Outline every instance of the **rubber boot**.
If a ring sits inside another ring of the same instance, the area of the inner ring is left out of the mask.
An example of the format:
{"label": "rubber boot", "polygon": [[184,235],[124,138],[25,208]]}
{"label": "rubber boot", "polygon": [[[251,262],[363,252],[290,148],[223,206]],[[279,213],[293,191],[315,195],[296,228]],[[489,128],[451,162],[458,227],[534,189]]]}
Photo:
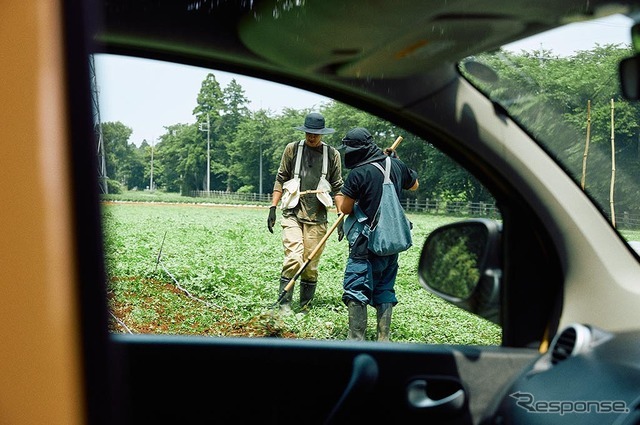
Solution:
{"label": "rubber boot", "polygon": [[311,302],[314,296],[317,284],[316,282],[301,281],[300,288],[300,307],[302,312],[306,314],[311,307],[310,301]]}
{"label": "rubber boot", "polygon": [[351,340],[356,340],[363,341],[365,338],[367,323],[367,305],[356,301],[351,300],[348,304],[348,318],[349,322],[348,339]]}
{"label": "rubber boot", "polygon": [[[280,309],[282,313],[287,314],[292,314],[291,303],[293,293],[292,289],[288,292],[280,303]],[[282,276],[280,280],[280,284],[279,289],[278,296],[280,295],[291,279]]]}
{"label": "rubber boot", "polygon": [[384,303],[376,306],[377,318],[377,341],[390,341],[390,328],[393,305],[392,303]]}

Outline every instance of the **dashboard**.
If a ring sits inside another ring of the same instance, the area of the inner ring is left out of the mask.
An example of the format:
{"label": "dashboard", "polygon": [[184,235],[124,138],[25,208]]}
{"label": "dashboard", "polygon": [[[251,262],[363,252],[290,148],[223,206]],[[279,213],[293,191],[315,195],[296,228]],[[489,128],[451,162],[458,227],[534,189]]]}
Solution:
{"label": "dashboard", "polygon": [[550,349],[517,378],[502,399],[496,414],[487,424],[609,424],[623,425],[640,424],[640,332],[610,333],[589,325],[573,324],[562,329],[550,344]]}

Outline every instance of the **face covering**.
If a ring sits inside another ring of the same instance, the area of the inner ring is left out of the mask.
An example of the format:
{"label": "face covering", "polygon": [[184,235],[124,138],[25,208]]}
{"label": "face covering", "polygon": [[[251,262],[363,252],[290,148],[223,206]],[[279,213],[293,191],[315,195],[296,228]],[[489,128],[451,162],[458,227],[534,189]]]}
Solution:
{"label": "face covering", "polygon": [[383,160],[387,157],[380,148],[373,142],[373,138],[367,130],[363,128],[356,128],[349,131],[342,140],[342,146],[338,147],[344,159],[345,167],[351,169],[364,164]]}

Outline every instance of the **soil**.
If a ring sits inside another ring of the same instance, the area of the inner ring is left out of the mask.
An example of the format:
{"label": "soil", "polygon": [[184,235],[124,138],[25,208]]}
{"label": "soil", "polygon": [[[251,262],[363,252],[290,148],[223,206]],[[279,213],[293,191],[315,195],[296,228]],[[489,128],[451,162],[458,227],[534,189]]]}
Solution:
{"label": "soil", "polygon": [[[215,322],[208,325],[199,324],[196,330],[189,324],[196,313],[194,311],[211,308],[205,302],[192,298],[175,285],[154,279],[144,279],[145,285],[153,285],[154,297],[136,298],[135,308],[139,310],[154,311],[148,315],[159,319],[144,323],[137,321],[132,324],[131,315],[134,306],[123,302],[120,296],[118,300],[111,291],[108,295],[108,300],[110,313],[109,331],[113,333],[158,334],[178,334],[235,337],[273,337],[296,338],[295,334],[286,330],[278,315],[271,311],[267,311],[246,321],[239,321],[232,309],[219,309],[218,313],[219,319]],[[179,296],[184,299],[184,306],[183,313],[167,312],[165,308],[158,300],[164,299],[163,292],[169,297]],[[167,317],[171,317],[171,324],[161,319]],[[132,280],[137,278],[128,278]]]}
{"label": "soil", "polygon": [[[130,317],[133,306],[117,300],[110,291],[108,295],[108,301],[110,310],[109,331],[115,333],[158,334],[178,334],[241,337],[273,337],[296,338],[295,334],[284,329],[284,325],[278,320],[278,316],[272,312],[266,312],[252,318],[248,321],[239,322],[233,311],[228,309],[221,314],[223,318],[205,328],[191,331],[184,331],[189,328],[184,323],[191,319],[191,315],[185,314],[181,316],[172,313],[173,322],[169,323],[157,320],[149,323],[130,323]],[[147,283],[155,285],[154,291],[158,295],[152,299],[138,299],[136,305],[137,309],[147,309],[155,311],[154,317],[168,317],[167,313],[157,300],[162,298],[163,292],[175,294],[185,298],[185,310],[189,310],[211,308],[191,298],[173,283],[131,276],[130,280],[143,280]],[[182,206],[186,205],[196,207],[216,207],[255,208],[255,205],[210,204],[206,203],[187,204],[166,202],[167,205],[175,204]],[[123,201],[127,203],[149,203],[142,201]],[[117,201],[102,201],[106,204],[115,203]]]}

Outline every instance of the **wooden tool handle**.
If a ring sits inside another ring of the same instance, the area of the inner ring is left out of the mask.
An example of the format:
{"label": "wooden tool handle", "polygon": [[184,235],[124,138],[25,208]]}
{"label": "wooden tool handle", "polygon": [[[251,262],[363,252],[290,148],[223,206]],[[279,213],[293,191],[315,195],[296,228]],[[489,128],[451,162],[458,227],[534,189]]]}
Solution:
{"label": "wooden tool handle", "polygon": [[337,220],[336,220],[316,246],[303,264],[293,277],[289,281],[283,290],[281,296],[278,301],[278,303],[282,300],[288,291],[294,286],[295,282],[300,276],[304,270],[320,249],[325,243],[329,237],[338,226],[343,220],[346,214],[340,213]]}
{"label": "wooden tool handle", "polygon": [[390,149],[395,150],[400,143],[403,139],[403,137],[402,136],[398,136],[396,140],[394,142],[390,148]]}

